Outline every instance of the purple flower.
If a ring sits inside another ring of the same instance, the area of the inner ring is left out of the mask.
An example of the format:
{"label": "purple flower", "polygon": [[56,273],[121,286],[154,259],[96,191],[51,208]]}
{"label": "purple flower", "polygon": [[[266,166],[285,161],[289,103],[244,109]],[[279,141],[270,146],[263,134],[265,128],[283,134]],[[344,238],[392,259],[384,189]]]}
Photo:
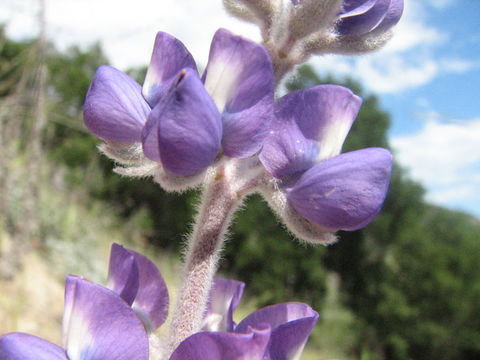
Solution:
{"label": "purple flower", "polygon": [[[240,282],[216,278],[214,284],[204,321],[205,325],[202,332],[194,334],[182,342],[171,356],[171,360],[203,359],[207,360],[244,359],[290,359],[295,354],[300,353],[312,329],[318,318],[318,314],[307,305],[298,303],[289,303],[273,305],[262,309],[250,315],[239,324],[234,324],[232,318],[233,312],[238,305],[243,292],[244,284]],[[132,303],[140,302],[144,308],[154,309],[149,303],[160,304],[156,307],[160,312],[156,326],[164,321],[166,313],[165,305],[168,301],[168,296],[163,280],[152,262],[143,256],[113,243],[110,260],[109,283],[114,283],[113,289],[121,294],[122,298],[131,300],[136,292],[142,294],[148,293],[143,289],[146,285],[152,291],[140,301],[138,297]],[[153,311],[149,311],[145,313],[147,318],[154,318],[158,314]],[[138,272],[146,274],[140,280],[136,282]]]}
{"label": "purple flower", "polygon": [[275,119],[270,134],[265,142],[260,158],[267,171],[279,180],[280,189],[285,195],[288,202],[301,216],[329,231],[360,229],[374,219],[383,204],[389,184],[392,162],[391,154],[388,150],[380,148],[369,148],[339,155],[344,141],[361,105],[361,99],[343,86],[324,85],[293,92],[279,99],[275,105]]}
{"label": "purple flower", "polygon": [[166,170],[176,175],[192,175],[200,172],[212,163],[220,153],[233,157],[248,157],[258,152],[267,133],[273,104],[273,70],[268,54],[262,46],[235,35],[224,29],[219,29],[212,40],[208,65],[201,79],[192,56],[180,41],[165,33],[157,33],[152,57],[143,88],[127,75],[107,65],[98,68],[87,95],[84,107],[84,120],[87,127],[92,133],[108,142],[123,143],[142,143],[144,155],[149,159],[161,163]]}
{"label": "purple flower", "polygon": [[[0,337],[0,359],[5,360],[98,360],[137,360],[148,359],[149,353],[147,332],[153,331],[164,322],[168,308],[168,293],[162,277],[155,265],[143,255],[113,243],[111,253],[109,271],[109,285],[113,291],[72,275],[68,276],[66,282],[63,328],[64,334],[63,348],[35,336],[21,333],[11,333]],[[240,282],[216,278],[205,317],[204,331],[195,334],[183,341],[171,355],[170,360],[188,360],[194,358],[200,360],[239,360],[247,358],[253,360],[285,360],[298,358],[319,315],[307,305],[298,303],[287,303],[270,306],[256,311],[237,325],[232,320],[233,312],[238,305],[243,292],[244,284]]]}
{"label": "purple flower", "polygon": [[[300,354],[318,318],[318,314],[305,304],[297,303],[286,303],[269,306],[254,312],[237,325],[233,321],[233,312],[238,306],[243,293],[244,284],[237,281],[215,278],[204,320],[203,332],[195,334],[183,341],[170,358],[175,360],[186,359],[243,359],[247,355],[247,359],[295,359],[294,354]],[[145,257],[131,250],[126,249],[119,245],[113,243],[110,257],[109,284],[113,284],[113,289],[128,303],[137,303],[145,309],[156,309],[156,311],[143,311],[141,318],[157,319],[156,323],[150,319],[147,324],[155,323],[154,327],[150,326],[146,329],[154,330],[164,321],[167,313],[168,296],[164,281],[153,263]],[[144,274],[138,282],[138,273]],[[144,295],[135,297],[135,293]]]}
{"label": "purple flower", "polygon": [[135,313],[117,294],[110,290],[75,276],[68,276],[66,280],[65,301],[63,321],[63,348],[35,336],[22,333],[11,333],[0,337],[0,359],[5,360],[143,360],[149,359],[148,339],[143,325]]}
{"label": "purple flower", "polygon": [[347,36],[381,35],[398,23],[403,12],[404,0],[344,0],[343,12],[338,16],[340,20],[337,25],[337,30],[340,35]]}
{"label": "purple flower", "polygon": [[[23,333],[10,333],[0,337],[0,359],[5,360],[149,360],[149,345],[147,333],[139,318],[128,304],[116,292],[74,276],[68,276],[66,282],[64,315],[63,320],[63,347],[59,346],[35,336]],[[204,332],[195,334],[183,341],[173,353],[169,360],[240,360],[245,358],[262,360],[270,338],[270,328],[263,324],[255,329],[249,327],[244,333]],[[131,261],[126,260],[124,266]]]}
{"label": "purple flower", "polygon": [[283,360],[298,359],[317,320],[319,315],[306,304],[298,303],[285,303],[268,306],[254,312],[241,321],[238,325],[233,322],[232,314],[238,305],[243,292],[244,284],[237,281],[215,278],[204,322],[204,330],[224,331],[242,334],[252,329],[261,329],[267,326],[270,330],[270,335],[266,349],[257,349],[258,359]]}
{"label": "purple flower", "polygon": [[[66,280],[65,303],[63,322],[63,348],[35,336],[22,333],[11,333],[0,337],[0,360],[149,360],[148,331],[155,330],[166,318],[168,296],[164,281],[155,265],[144,256],[114,243],[111,252],[109,271],[109,284],[113,290],[89,282],[79,277],[69,275]],[[243,292],[244,284],[240,282],[216,278],[204,320],[204,331],[194,334],[183,341],[171,355],[170,360],[241,360],[247,358],[251,360],[285,360],[298,358],[319,315],[307,305],[298,303],[288,303],[273,305],[254,312],[237,325],[232,321],[232,314],[238,305]]]}
{"label": "purple flower", "polygon": [[[366,35],[380,35],[388,30],[398,23],[402,15],[404,6],[404,0],[343,0],[343,9],[338,16],[337,31],[340,36],[353,36],[358,37]],[[292,4],[296,6],[302,6],[305,0],[291,0]]]}

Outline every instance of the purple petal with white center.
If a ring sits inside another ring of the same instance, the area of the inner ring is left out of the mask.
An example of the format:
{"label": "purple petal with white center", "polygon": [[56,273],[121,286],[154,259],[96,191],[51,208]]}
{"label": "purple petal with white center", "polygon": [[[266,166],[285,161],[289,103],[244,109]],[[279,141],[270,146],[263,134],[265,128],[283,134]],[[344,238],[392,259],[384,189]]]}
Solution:
{"label": "purple petal with white center", "polygon": [[120,71],[112,67],[103,65],[98,69],[91,84],[87,94],[83,110],[85,124],[91,133],[104,140],[129,143],[141,142],[141,132],[150,111],[150,108],[141,93],[141,87],[132,78]]}
{"label": "purple petal with white center", "polygon": [[362,99],[354,94],[351,90],[345,87],[334,85],[322,85],[295,92],[286,96],[284,101],[280,101],[278,110],[280,118],[284,118],[293,117],[304,135],[308,139],[316,140],[319,143],[320,151],[316,160],[320,161],[338,155],[341,151],[342,145],[359,111],[362,101]]}
{"label": "purple petal with white center", "polygon": [[242,296],[245,284],[242,282],[220,278],[216,277],[214,280],[213,287],[210,294],[209,302],[207,306],[207,310],[204,321],[205,324],[202,330],[209,331],[226,331],[230,332],[234,330],[233,313],[237,307]]}
{"label": "purple petal with white center", "polygon": [[362,100],[345,87],[334,85],[321,85],[310,88],[293,92],[279,99],[275,105],[275,119],[273,123],[271,132],[265,141],[260,157],[263,164],[272,175],[279,178],[306,170],[317,162],[334,156],[340,153],[344,141],[358,113]]}
{"label": "purple petal with white center", "polygon": [[180,40],[164,32],[159,32],[156,36],[154,47],[149,67],[146,76],[142,92],[145,98],[152,108],[158,103],[159,99],[164,91],[163,89],[171,78],[175,77],[182,69],[189,68],[196,72],[197,71],[196,64],[192,56]]}
{"label": "purple petal with white center", "polygon": [[387,31],[398,23],[403,13],[404,5],[404,0],[391,0],[390,6],[385,16],[379,25],[369,33],[373,35],[378,35]]}
{"label": "purple petal with white center", "polygon": [[144,326],[135,313],[115,292],[77,277],[69,275],[66,280],[64,317],[63,318],[64,346],[69,360],[93,360],[97,359],[108,360],[148,360],[149,356],[148,338]]}
{"label": "purple petal with white center", "polygon": [[21,333],[10,333],[0,337],[0,360],[67,360],[65,350],[54,344],[32,335]]}
{"label": "purple petal with white center", "polygon": [[113,243],[111,248],[110,257],[108,279],[107,283],[109,288],[118,294],[128,304],[131,306],[137,294],[139,287],[139,270],[134,257],[128,250],[117,244]]}
{"label": "purple petal with white center", "polygon": [[170,360],[245,360],[263,360],[266,352],[270,334],[270,328],[263,325],[255,329],[247,329],[246,333],[204,332],[200,332],[193,335],[182,342],[173,353]]}
{"label": "purple petal with white center", "polygon": [[290,203],[301,216],[332,231],[343,230],[355,230],[365,226],[374,219],[380,210],[385,199],[389,184],[392,164],[392,155],[388,150],[380,148],[369,148],[343,154],[322,162],[305,172],[295,185],[287,193],[287,198]]}
{"label": "purple petal with white center", "polygon": [[282,303],[263,308],[253,313],[243,320],[236,328],[235,332],[241,332],[250,327],[256,327],[260,324],[269,324],[272,330],[270,340],[268,347],[269,355],[271,360],[292,360],[299,359],[305,345],[311,332],[319,317],[318,313],[305,304],[299,303]]}
{"label": "purple petal with white center", "polygon": [[[221,117],[212,99],[208,94],[196,73],[189,69],[185,69],[179,75],[166,96],[162,98],[160,102],[151,112],[149,121],[157,124],[159,155],[164,168],[173,174],[185,176],[199,173],[213,162],[219,152],[222,133],[222,126]],[[144,144],[147,139],[143,138]]]}
{"label": "purple petal with white center", "polygon": [[391,0],[377,0],[373,6],[366,12],[356,15],[350,16],[348,13],[340,16],[340,21],[337,27],[337,30],[341,35],[352,36],[350,35],[359,36],[366,34],[376,28],[383,20],[390,6]]}
{"label": "purple petal with white center", "polygon": [[272,109],[274,89],[273,70],[269,55],[263,46],[233,34],[227,30],[221,29],[216,32],[211,45],[208,65],[203,76],[205,87],[214,100],[219,112],[223,114],[224,132],[222,143],[223,150],[226,155],[234,157],[247,157],[259,151],[262,142],[267,133]]}

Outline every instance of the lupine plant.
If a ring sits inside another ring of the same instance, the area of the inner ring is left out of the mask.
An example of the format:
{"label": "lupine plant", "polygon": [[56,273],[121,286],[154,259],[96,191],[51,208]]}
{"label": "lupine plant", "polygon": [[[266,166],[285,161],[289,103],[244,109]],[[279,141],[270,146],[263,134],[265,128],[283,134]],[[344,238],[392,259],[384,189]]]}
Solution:
{"label": "lupine plant", "polygon": [[391,154],[387,149],[371,148],[341,154],[342,145],[361,106],[361,99],[346,88],[334,85],[321,85],[275,98],[275,91],[286,74],[314,54],[360,54],[380,48],[391,36],[391,29],[401,18],[404,0],[223,0],[226,10],[233,16],[258,25],[263,38],[261,45],[221,28],[213,37],[206,71],[200,75],[193,57],[179,39],[162,32],[157,34],[150,63],[143,86],[112,66],[101,66],[96,73],[85,100],[84,121],[89,131],[102,140],[99,150],[117,163],[116,172],[125,176],[150,177],[166,191],[180,191],[201,187],[202,195],[193,230],[188,239],[180,291],[165,336],[159,336],[157,330],[167,318],[169,301],[166,285],[156,266],[143,255],[116,244],[112,246],[107,286],[94,284],[80,277],[69,275],[66,280],[62,347],[28,334],[12,333],[0,337],[0,360],[7,360],[128,360],[156,359],[267,360],[299,359],[308,337],[320,315],[304,303],[283,303],[260,309],[236,324],[231,317],[243,293],[244,283],[214,277],[218,261],[232,217],[247,195],[261,193],[287,229],[299,239],[313,244],[329,244],[336,240],[335,231],[360,229],[372,221],[379,212],[387,192],[392,164]]}

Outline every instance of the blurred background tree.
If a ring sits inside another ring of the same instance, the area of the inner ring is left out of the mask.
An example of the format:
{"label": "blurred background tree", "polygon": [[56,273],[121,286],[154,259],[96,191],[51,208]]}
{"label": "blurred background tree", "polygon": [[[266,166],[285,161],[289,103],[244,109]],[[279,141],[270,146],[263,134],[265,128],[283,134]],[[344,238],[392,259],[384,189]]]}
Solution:
{"label": "blurred background tree", "polygon": [[[460,359],[471,360],[480,358],[480,264],[479,220],[468,215],[429,205],[423,198],[424,190],[421,185],[413,181],[399,164],[395,164],[389,195],[380,216],[365,229],[353,232],[340,232],[338,244],[327,247],[313,247],[301,244],[290,236],[282,227],[260,196],[251,196],[237,217],[226,245],[221,271],[231,277],[246,282],[249,294],[261,305],[284,301],[304,301],[321,311],[322,317],[314,344],[333,348],[346,359],[398,360],[419,359],[455,360]],[[143,241],[175,256],[180,256],[184,234],[188,232],[197,196],[195,191],[180,194],[167,194],[148,179],[135,180],[123,178],[111,172],[113,164],[96,152],[97,140],[85,130],[81,118],[81,108],[88,86],[97,67],[108,62],[99,45],[84,49],[75,47],[61,53],[49,45],[46,59],[49,75],[47,90],[47,124],[44,144],[47,158],[44,173],[46,186],[68,189],[68,199],[75,198],[83,208],[99,217],[94,204],[104,203],[103,211],[116,219],[115,226],[127,236],[126,227],[134,221],[137,234]],[[389,115],[381,110],[377,96],[364,93],[360,84],[351,79],[342,79],[342,83],[364,98],[362,109],[344,146],[344,152],[374,146],[388,147]],[[11,41],[0,31],[0,84],[1,114],[13,115],[11,105],[4,101],[14,92],[15,86],[29,66],[24,56],[34,43]],[[339,83],[336,79],[319,77],[310,66],[303,66],[286,86],[289,91],[324,83]],[[13,234],[25,219],[15,210],[13,193],[26,184],[21,181],[16,183],[9,180],[9,189],[0,183],[4,196],[9,198],[3,217],[16,226],[10,227]],[[40,223],[39,239],[65,236],[48,216]],[[22,147],[15,145],[7,157],[8,163],[1,169],[12,169],[22,158],[22,149],[29,146],[24,139]],[[87,242],[85,234],[96,229],[89,223],[82,228],[71,231],[72,244]],[[39,245],[45,256],[50,256],[55,247],[47,241]],[[141,83],[146,69],[130,69],[130,74]],[[88,246],[82,250],[82,261],[88,261],[88,252],[94,240],[93,234]],[[16,138],[26,139],[23,126]],[[18,116],[16,120],[20,125],[29,119]]]}

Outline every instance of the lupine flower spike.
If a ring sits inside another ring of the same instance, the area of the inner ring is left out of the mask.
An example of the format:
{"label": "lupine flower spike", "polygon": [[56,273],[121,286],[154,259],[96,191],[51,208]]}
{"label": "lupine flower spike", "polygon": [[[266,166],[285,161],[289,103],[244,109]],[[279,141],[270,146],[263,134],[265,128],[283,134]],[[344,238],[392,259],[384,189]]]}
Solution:
{"label": "lupine flower spike", "polygon": [[[105,141],[102,151],[124,166],[116,170],[126,175],[153,175],[155,180],[167,190],[177,191],[203,184],[204,191],[196,225],[189,241],[182,288],[173,314],[168,351],[173,352],[181,342],[200,329],[218,259],[230,220],[246,195],[255,192],[261,192],[289,229],[301,239],[316,243],[332,243],[336,230],[353,230],[365,226],[376,216],[383,202],[388,186],[391,167],[391,154],[385,149],[370,149],[339,155],[344,140],[357,114],[361,100],[347,89],[337,86],[320,86],[292,93],[274,102],[274,71],[277,81],[290,66],[288,54],[294,54],[297,40],[324,31],[351,37],[351,28],[369,34],[388,26],[371,20],[382,8],[385,12],[380,21],[386,21],[387,8],[365,2],[362,6],[350,2],[340,5],[332,0],[315,7],[312,1],[293,2],[287,12],[266,1],[258,2],[254,16],[266,16],[264,26],[279,30],[279,24],[287,24],[284,32],[272,31],[287,37],[288,46],[284,46],[285,56],[265,43],[274,61],[273,67],[266,48],[221,29],[213,37],[208,64],[204,73],[200,78],[193,58],[181,42],[166,33],[158,33],[143,88],[126,75],[111,67],[101,67],[97,72],[87,95],[84,112],[86,125],[94,134]],[[128,297],[127,301],[141,314],[151,332],[161,321],[143,310]],[[130,298],[135,287],[128,287],[121,292]],[[300,28],[300,19],[305,20]]]}
{"label": "lupine flower spike", "polygon": [[344,87],[323,85],[290,93],[275,101],[274,90],[286,74],[313,54],[358,54],[377,49],[386,43],[403,10],[403,0],[224,0],[225,7],[231,14],[259,26],[263,39],[262,46],[221,28],[214,35],[205,72],[200,76],[194,59],[182,43],[171,35],[161,32],[157,34],[151,60],[143,86],[113,67],[103,66],[98,69],[87,94],[84,109],[85,126],[96,136],[104,141],[99,150],[118,163],[117,172],[127,176],[151,176],[168,192],[203,186],[203,192],[196,221],[188,241],[181,287],[168,334],[160,339],[155,332],[167,319],[169,299],[166,285],[156,266],[143,255],[116,244],[112,245],[107,288],[70,275],[66,281],[62,348],[32,335],[12,333],[0,337],[0,360],[282,360],[298,360],[319,315],[306,304],[286,302],[260,309],[236,324],[231,317],[241,298],[244,283],[213,277],[231,218],[247,195],[258,192],[263,195],[288,228],[301,239],[316,243],[329,243],[335,240],[334,231],[359,229],[373,220],[378,213],[386,196],[392,165],[391,153],[386,149],[372,148],[341,154],[342,145],[359,110],[361,99]]}

